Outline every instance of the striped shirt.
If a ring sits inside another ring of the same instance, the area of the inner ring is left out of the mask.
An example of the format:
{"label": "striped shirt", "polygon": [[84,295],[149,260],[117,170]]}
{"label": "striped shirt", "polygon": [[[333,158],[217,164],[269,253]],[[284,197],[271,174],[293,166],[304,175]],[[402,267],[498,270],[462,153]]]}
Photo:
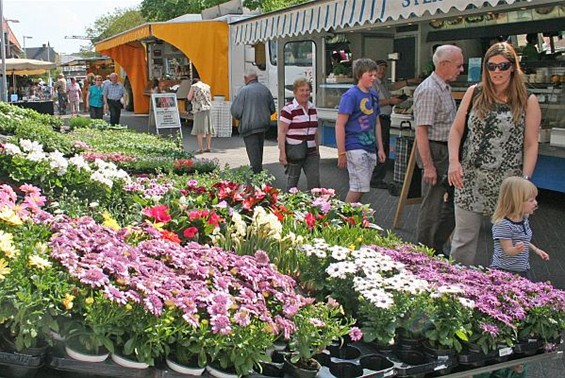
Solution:
{"label": "striped shirt", "polygon": [[294,98],[293,101],[286,104],[280,112],[280,121],[288,125],[289,127],[286,136],[286,142],[289,144],[298,144],[306,139],[309,149],[316,149],[316,141],[315,137],[318,126],[318,119],[317,110],[311,102],[308,102],[307,109],[303,108]]}
{"label": "striped shirt", "polygon": [[456,106],[455,101],[451,93],[451,87],[445,82],[434,72],[417,87],[414,93],[414,110],[413,110],[415,121],[417,126],[429,126],[428,131],[428,136],[429,140],[434,141],[447,142],[450,129],[455,117],[456,111]]}
{"label": "striped shirt", "polygon": [[[529,246],[532,236],[532,231],[530,227],[528,218],[524,218],[522,222],[514,222],[507,218],[504,219],[494,224],[492,228],[492,232],[494,240],[494,253],[491,268],[502,269],[515,272],[524,272],[530,269],[529,258]],[[501,240],[511,240],[513,245],[521,241],[525,246],[524,251],[514,256],[510,256],[504,253],[501,246]]]}

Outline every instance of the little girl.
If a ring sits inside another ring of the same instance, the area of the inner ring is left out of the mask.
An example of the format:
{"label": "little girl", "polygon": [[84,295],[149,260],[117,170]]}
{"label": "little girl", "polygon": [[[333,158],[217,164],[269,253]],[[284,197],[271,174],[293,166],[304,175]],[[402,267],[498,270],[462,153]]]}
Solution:
{"label": "little girl", "polygon": [[501,184],[497,206],[492,216],[494,245],[494,253],[491,268],[512,272],[531,280],[529,257],[530,250],[537,254],[542,260],[549,261],[549,255],[544,251],[531,243],[532,233],[529,223],[528,216],[534,212],[537,207],[537,188],[529,181],[520,177],[507,177]]}

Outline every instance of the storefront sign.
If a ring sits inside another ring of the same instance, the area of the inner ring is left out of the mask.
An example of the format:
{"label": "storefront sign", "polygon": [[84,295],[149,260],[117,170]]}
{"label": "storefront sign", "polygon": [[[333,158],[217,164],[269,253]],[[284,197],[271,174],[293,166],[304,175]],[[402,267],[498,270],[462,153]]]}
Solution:
{"label": "storefront sign", "polygon": [[177,103],[176,93],[156,93],[151,95],[152,106],[157,132],[161,129],[169,129],[176,128],[181,129],[181,123]]}

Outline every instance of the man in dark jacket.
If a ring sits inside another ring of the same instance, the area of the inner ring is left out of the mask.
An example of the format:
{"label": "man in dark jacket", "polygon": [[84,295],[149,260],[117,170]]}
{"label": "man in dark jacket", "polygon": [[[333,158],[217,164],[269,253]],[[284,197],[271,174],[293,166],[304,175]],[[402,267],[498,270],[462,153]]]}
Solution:
{"label": "man in dark jacket", "polygon": [[275,111],[275,105],[272,95],[267,87],[258,82],[256,71],[250,70],[245,73],[244,78],[245,85],[239,92],[232,103],[231,108],[231,113],[234,118],[240,121],[239,128],[239,133],[243,137],[247,153],[253,173],[259,173],[262,169],[264,141],[265,137],[265,133],[270,124],[271,116]]}

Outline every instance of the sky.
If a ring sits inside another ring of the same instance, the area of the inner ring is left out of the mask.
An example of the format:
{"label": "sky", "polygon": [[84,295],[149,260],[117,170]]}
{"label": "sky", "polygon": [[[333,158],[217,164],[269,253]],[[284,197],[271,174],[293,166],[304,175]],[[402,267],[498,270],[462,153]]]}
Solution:
{"label": "sky", "polygon": [[71,39],[65,39],[65,36],[85,36],[87,27],[92,26],[95,20],[105,14],[112,14],[116,8],[122,9],[138,6],[143,0],[117,0],[111,1],[101,0],[0,0],[3,4],[3,15],[6,20],[18,20],[19,23],[9,22],[11,28],[23,49],[24,43],[24,35],[31,38],[25,38],[25,47],[39,47],[48,43],[58,54],[71,54],[79,52],[82,46],[86,46],[90,44],[89,40]]}

